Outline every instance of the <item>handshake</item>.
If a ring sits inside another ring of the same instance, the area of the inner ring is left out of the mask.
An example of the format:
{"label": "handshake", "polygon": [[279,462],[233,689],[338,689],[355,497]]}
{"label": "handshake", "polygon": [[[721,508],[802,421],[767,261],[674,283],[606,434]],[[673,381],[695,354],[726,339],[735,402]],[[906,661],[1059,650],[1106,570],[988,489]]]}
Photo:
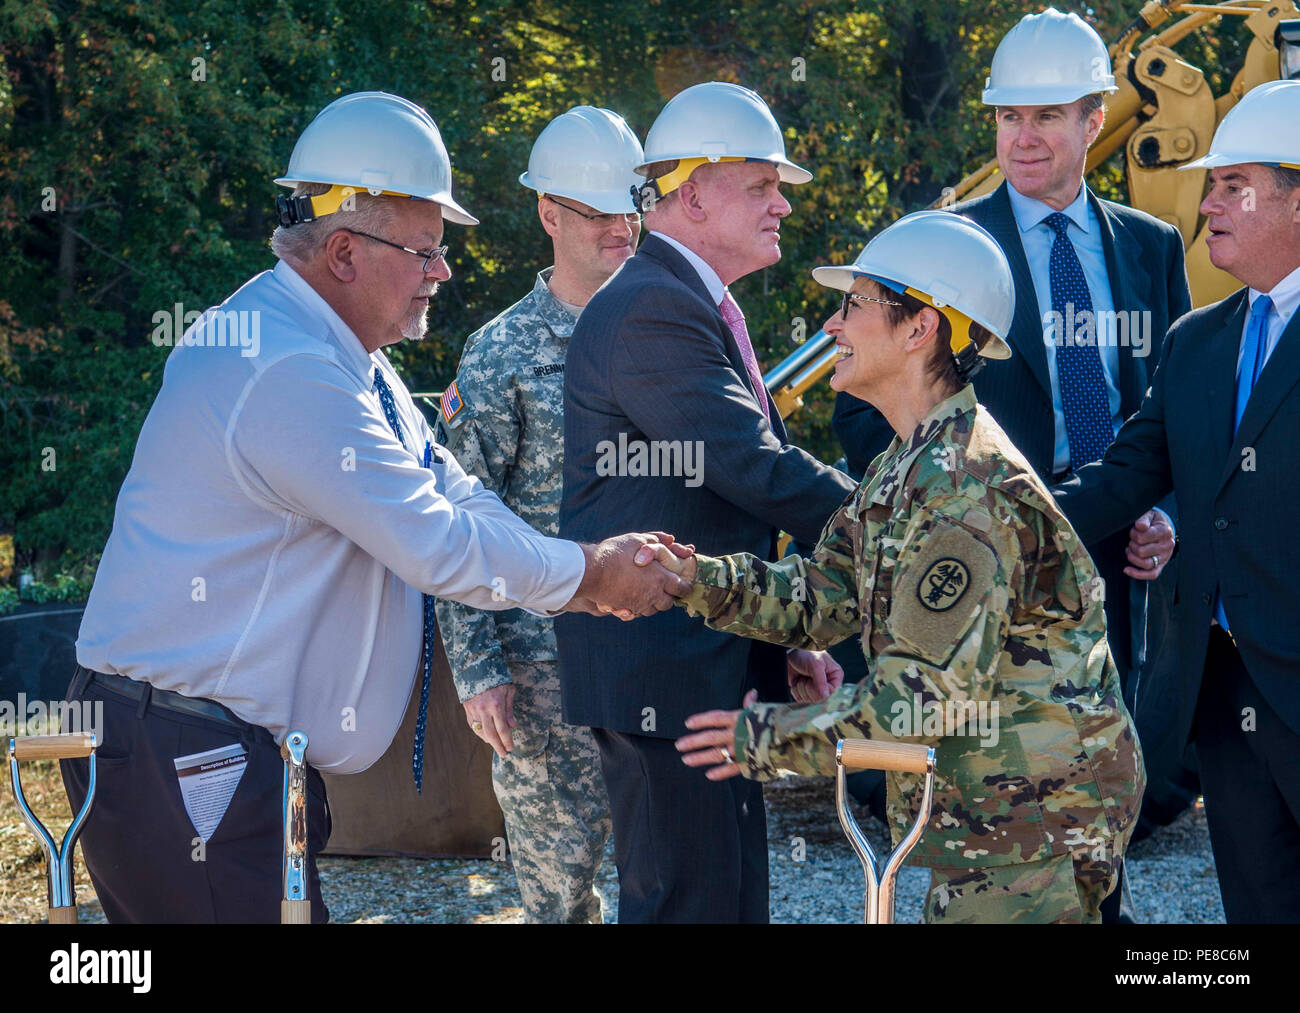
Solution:
{"label": "handshake", "polygon": [[689,592],[696,569],[693,546],[677,543],[672,535],[662,532],[627,534],[610,538],[596,544],[579,543],[587,560],[583,578],[574,596],[566,606],[564,611],[581,611],[596,615],[612,614],[626,621],[671,608],[675,599]]}

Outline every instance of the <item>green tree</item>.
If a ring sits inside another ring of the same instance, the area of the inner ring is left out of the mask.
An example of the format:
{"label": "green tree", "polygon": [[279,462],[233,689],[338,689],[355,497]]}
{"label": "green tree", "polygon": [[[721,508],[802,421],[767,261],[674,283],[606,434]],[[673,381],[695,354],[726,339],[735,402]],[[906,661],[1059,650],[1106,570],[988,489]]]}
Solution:
{"label": "green tree", "polygon": [[[383,88],[429,108],[452,155],[458,196],[484,224],[447,229],[454,275],[435,303],[432,340],[388,349],[414,389],[438,390],[452,377],[465,335],[524,294],[550,255],[531,194],[518,185],[533,139],[550,118],[579,103],[619,110],[642,137],[667,99],[692,83],[731,80],[763,93],[785,129],[790,156],[814,172],[814,181],[790,191],[794,210],[782,231],[783,260],[736,285],[761,360],[769,367],[788,354],[799,319],[812,334],[835,304],[810,278],[812,265],[851,258],[869,237],[901,214],[927,205],[993,153],[992,119],[978,99],[996,43],[1032,5],[1021,0],[730,0],[551,0],[267,0],[213,0],[190,9],[160,1],[0,0],[0,261],[0,536],[13,534],[17,566],[89,573],[108,534],[117,493],[143,420],[162,379],[168,349],[150,341],[158,313],[212,306],[273,261],[268,248],[276,186],[298,133],[326,103],[350,91]],[[1243,51],[1240,24],[1232,20],[1202,31],[1180,46],[1222,92]],[[830,460],[840,455],[828,428],[832,393],[822,384],[790,426],[795,440]],[[1099,0],[1084,13],[1111,39],[1137,14],[1137,0]],[[1098,179],[1105,192],[1122,196],[1122,170],[1117,160]]]}

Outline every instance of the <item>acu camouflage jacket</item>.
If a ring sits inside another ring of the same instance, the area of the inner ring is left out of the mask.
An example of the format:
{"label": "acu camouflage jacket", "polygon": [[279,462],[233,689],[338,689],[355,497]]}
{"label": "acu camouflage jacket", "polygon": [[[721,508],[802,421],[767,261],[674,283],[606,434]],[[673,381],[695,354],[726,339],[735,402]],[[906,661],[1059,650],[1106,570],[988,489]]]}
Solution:
{"label": "acu camouflage jacket", "polygon": [[[476,476],[525,522],[544,534],[554,536],[558,531],[562,487],[564,362],[577,316],[556,299],[548,287],[553,267],[538,274],[533,291],[467,338],[455,381],[444,394],[437,430],[438,442],[450,450],[467,473]],[[436,603],[438,623],[460,701],[512,681],[508,665],[515,661],[543,662],[557,659],[553,621],[516,609],[489,613],[441,598]]]}
{"label": "acu camouflage jacket", "polygon": [[[1103,864],[1122,854],[1137,814],[1145,781],[1141,753],[1106,640],[1102,584],[1084,547],[1040,480],[967,387],[935,407],[905,442],[898,437],[868,471],[859,489],[829,521],[811,557],[767,563],[750,556],[700,557],[696,585],[682,603],[717,629],[796,647],[822,649],[860,630],[869,670],[861,684],[843,686],[823,702],[801,705],[760,704],[740,714],[734,751],[746,776],[763,781],[787,772],[829,775],[835,773],[834,746],[839,738],[879,738],[923,743],[937,748],[937,777],[931,820],[910,861],[931,867],[964,868],[1033,861],[1083,849]],[[920,776],[888,774],[888,811],[895,842],[909,828],[920,800]]]}

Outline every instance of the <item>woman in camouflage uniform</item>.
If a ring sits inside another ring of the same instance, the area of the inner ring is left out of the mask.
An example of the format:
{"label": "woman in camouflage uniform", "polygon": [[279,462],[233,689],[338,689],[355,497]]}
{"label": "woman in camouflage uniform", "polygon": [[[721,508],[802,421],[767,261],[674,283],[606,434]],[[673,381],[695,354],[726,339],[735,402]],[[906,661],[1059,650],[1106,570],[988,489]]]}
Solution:
{"label": "woman in camouflage uniform", "polygon": [[[851,267],[818,268],[814,278],[846,293],[841,310],[824,325],[842,353],[830,385],[872,402],[898,434],[825,529],[812,556],[766,563],[747,555],[684,560],[693,589],[680,603],[721,630],[801,648],[826,648],[861,630],[870,673],[861,683],[834,688],[814,674],[794,685],[796,705],[762,704],[693,716],[686,724],[696,732],[678,741],[688,765],[707,767],[711,780],[736,774],[765,781],[786,772],[833,775],[837,739],[861,737],[924,743],[938,749],[933,815],[910,861],[932,868],[926,921],[1097,922],[1099,902],[1111,891],[1140,803],[1144,780],[1141,753],[1107,645],[1101,582],[1089,556],[1041,481],[975,398],[969,379],[986,357],[1005,358],[1014,302],[1011,273],[1001,249],[978,225],[946,212],[923,212],[902,219],[871,242]],[[910,827],[921,792],[918,775],[889,774],[888,810],[895,841]]]}

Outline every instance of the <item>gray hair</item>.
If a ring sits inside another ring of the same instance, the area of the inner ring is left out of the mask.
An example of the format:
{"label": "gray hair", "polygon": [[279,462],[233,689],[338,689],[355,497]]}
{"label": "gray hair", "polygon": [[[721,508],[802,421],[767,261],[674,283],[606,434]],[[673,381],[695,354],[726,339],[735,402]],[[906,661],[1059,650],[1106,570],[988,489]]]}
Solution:
{"label": "gray hair", "polygon": [[1269,165],[1270,171],[1276,193],[1283,193],[1300,186],[1300,169],[1291,168],[1280,165]]}
{"label": "gray hair", "polygon": [[[278,225],[270,240],[270,248],[277,258],[300,263],[309,263],[323,247],[331,234],[341,229],[349,229],[372,234],[382,234],[397,218],[395,203],[398,198],[371,195],[359,186],[358,191],[351,199],[355,206],[352,211],[341,207],[339,211],[313,221],[289,226]],[[330,188],[329,184],[301,182],[294,185],[293,196],[315,196],[326,193]]]}
{"label": "gray hair", "polygon": [[1105,97],[1103,93],[1091,93],[1082,97],[1079,101],[1079,106],[1078,113],[1080,120],[1087,120],[1095,111],[1102,110],[1104,113],[1104,105]]}

